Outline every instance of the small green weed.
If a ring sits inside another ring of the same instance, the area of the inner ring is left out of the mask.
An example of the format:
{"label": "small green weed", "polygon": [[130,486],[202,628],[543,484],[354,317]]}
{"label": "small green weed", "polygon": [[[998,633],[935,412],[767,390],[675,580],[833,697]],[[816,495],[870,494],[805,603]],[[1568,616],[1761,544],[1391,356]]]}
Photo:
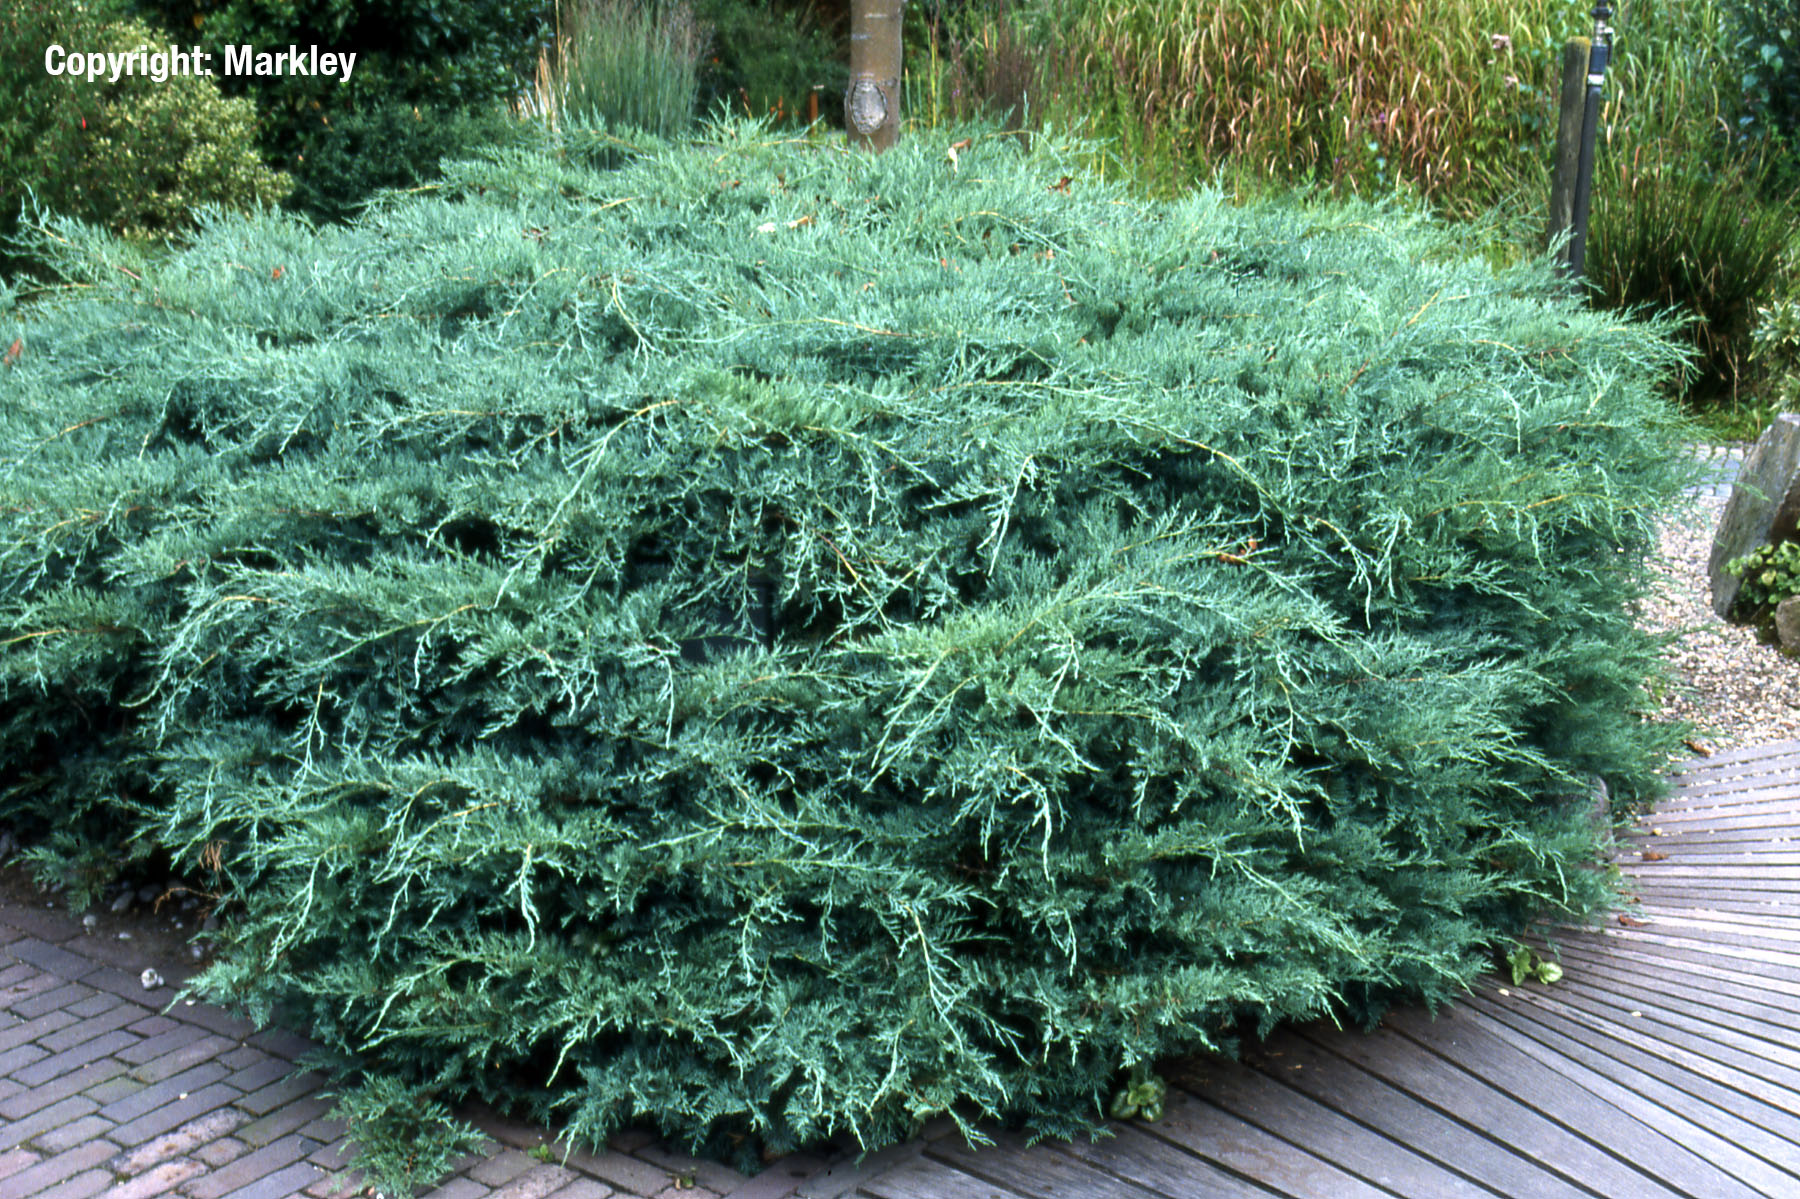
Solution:
{"label": "small green weed", "polygon": [[1762,546],[1726,564],[1727,571],[1743,580],[1738,600],[1741,607],[1756,610],[1772,607],[1795,595],[1800,595],[1800,543],[1784,542],[1779,544]]}
{"label": "small green weed", "polygon": [[1109,1114],[1113,1119],[1126,1120],[1135,1118],[1150,1122],[1158,1120],[1163,1113],[1167,1083],[1141,1062],[1132,1068],[1126,1085],[1114,1094],[1109,1107]]}
{"label": "small green weed", "polygon": [[1513,985],[1519,987],[1532,980],[1548,985],[1558,982],[1563,976],[1563,969],[1559,964],[1545,959],[1527,945],[1519,944],[1505,958],[1510,967]]}

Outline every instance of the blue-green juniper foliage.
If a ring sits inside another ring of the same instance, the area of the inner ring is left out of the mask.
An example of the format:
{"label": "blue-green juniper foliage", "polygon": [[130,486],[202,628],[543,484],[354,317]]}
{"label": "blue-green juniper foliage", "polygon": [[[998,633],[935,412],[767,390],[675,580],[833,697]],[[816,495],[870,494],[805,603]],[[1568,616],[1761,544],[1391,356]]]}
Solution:
{"label": "blue-green juniper foliage", "polygon": [[202,990],[296,1022],[387,1088],[448,1101],[477,1094],[594,1139],[632,1121],[741,1159],[841,1132],[880,1146],[939,1114],[1019,1120],[1041,1134],[1090,1128],[1127,1070],[1296,1017],[1366,1018],[1390,1000],[1451,998],[1536,909],[1590,910],[1607,899],[1590,799],[1600,775],[1621,809],[1651,794],[1674,733],[1643,718],[1658,649],[1631,626],[1656,523],[1682,485],[1679,421],[1653,391],[1676,355],[1659,331],[1577,306],[1544,262],[1495,274],[1420,215],[1372,207],[1232,206],[1212,191],[1153,205],[1072,170],[1068,142],[979,137],[954,160],[925,137],[878,158],[730,124],[678,145],[568,140],[454,166],[438,190],[382,201],[349,228],[217,215],[186,250],[123,273],[106,237],[63,224],[42,242],[71,286],[0,311],[0,342],[23,350],[0,374],[0,562],[5,818],[50,839],[40,857],[91,890],[120,856],[163,848],[221,897],[230,921]]}

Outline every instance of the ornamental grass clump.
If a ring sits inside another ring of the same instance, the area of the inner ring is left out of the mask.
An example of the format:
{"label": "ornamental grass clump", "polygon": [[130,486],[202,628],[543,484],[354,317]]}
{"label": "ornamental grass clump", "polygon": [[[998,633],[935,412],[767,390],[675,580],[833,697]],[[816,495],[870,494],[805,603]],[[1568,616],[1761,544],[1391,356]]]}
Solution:
{"label": "ornamental grass clump", "polygon": [[921,138],[877,158],[740,124],[644,151],[582,137],[453,166],[440,190],[382,201],[345,229],[215,214],[186,249],[123,275],[108,238],[65,225],[48,245],[71,286],[0,315],[0,339],[23,347],[0,375],[5,817],[51,841],[39,860],[89,888],[122,858],[160,848],[218,896],[228,921],[201,990],[305,1028],[374,1085],[436,1103],[476,1095],[593,1140],[634,1122],[742,1162],[842,1132],[877,1147],[940,1115],[1005,1118],[1059,1136],[1094,1126],[1119,1081],[1167,1053],[1215,1048],[1289,1018],[1368,1018],[1396,999],[1437,1004],[1457,994],[1534,912],[1590,913],[1609,899],[1592,802],[1598,775],[1622,810],[1652,794],[1675,734],[1644,718],[1657,647],[1631,625],[1658,519],[1684,482],[1683,426],[1654,387],[1678,356],[1660,330],[1581,308],[1545,262],[1500,272],[1462,257],[1439,225],[1395,208],[1139,202],[1071,167],[1085,147],[977,134],[955,160]]}

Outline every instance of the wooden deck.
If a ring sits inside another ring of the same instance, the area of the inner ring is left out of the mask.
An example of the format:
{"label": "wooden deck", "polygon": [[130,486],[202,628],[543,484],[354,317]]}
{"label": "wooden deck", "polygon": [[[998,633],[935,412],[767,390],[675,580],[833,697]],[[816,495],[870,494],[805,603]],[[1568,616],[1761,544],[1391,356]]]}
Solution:
{"label": "wooden deck", "polygon": [[1675,794],[1621,847],[1618,859],[1640,901],[1626,919],[1595,930],[1551,930],[1567,974],[1554,986],[1504,987],[1492,977],[1435,1022],[1422,1012],[1395,1012],[1370,1036],[1317,1025],[1283,1032],[1239,1062],[1195,1058],[1173,1069],[1167,1114],[1155,1125],[1122,1125],[1111,1141],[1025,1148],[1013,1139],[974,1153],[944,1132],[814,1176],[794,1193],[805,1199],[1188,1199],[1192,1197],[1590,1197],[1730,1199],[1740,1196],[1800,1196],[1800,741],[1717,755],[1681,768]]}

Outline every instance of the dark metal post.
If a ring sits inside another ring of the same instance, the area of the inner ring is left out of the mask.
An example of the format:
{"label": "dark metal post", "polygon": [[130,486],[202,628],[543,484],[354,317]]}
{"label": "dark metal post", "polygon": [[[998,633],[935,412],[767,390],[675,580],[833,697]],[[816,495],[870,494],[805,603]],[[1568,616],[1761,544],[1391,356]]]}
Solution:
{"label": "dark metal post", "polygon": [[1598,0],[1591,13],[1595,24],[1589,59],[1586,100],[1572,214],[1572,232],[1568,247],[1568,271],[1573,278],[1581,278],[1584,269],[1585,247],[1591,202],[1597,129],[1599,123],[1603,84],[1614,32],[1609,25],[1613,8],[1604,0]]}

